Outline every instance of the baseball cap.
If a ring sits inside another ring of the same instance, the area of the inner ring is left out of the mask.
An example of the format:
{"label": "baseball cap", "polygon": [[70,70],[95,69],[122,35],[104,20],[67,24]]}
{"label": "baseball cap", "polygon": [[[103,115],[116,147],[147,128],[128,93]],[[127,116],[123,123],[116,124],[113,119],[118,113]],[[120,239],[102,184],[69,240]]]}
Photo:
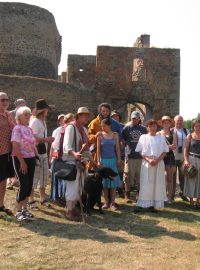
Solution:
{"label": "baseball cap", "polygon": [[134,118],[140,119],[140,113],[137,111],[133,111],[131,114],[131,119]]}

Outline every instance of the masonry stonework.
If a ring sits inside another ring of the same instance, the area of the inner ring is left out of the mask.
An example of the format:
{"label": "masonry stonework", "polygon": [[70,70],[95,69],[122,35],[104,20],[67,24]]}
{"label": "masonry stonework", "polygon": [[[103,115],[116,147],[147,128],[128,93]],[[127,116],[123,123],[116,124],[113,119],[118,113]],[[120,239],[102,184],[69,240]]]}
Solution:
{"label": "masonry stonework", "polygon": [[0,44],[0,73],[18,75],[26,75],[38,77],[57,79],[58,73],[58,65],[60,61],[61,51],[61,37],[57,29],[53,15],[45,9],[35,6],[19,3],[0,3],[0,37],[1,35]]}
{"label": "masonry stonework", "polygon": [[81,106],[87,106],[93,113],[97,113],[97,108],[100,103],[105,102],[110,102],[113,108],[119,110],[132,103],[136,108],[138,103],[146,106],[146,118],[153,117],[157,119],[166,114],[173,116],[179,113],[180,77],[180,49],[170,49],[150,48],[150,35],[141,35],[136,41],[133,47],[98,46],[96,56],[92,55],[68,55],[67,71],[62,73],[59,82],[57,71],[61,53],[61,38],[57,29],[53,15],[46,10],[38,7],[19,3],[0,3],[0,31],[1,35],[0,44],[0,91],[5,91],[11,99],[11,105],[16,98],[24,98],[29,106],[33,107],[36,99],[41,98],[45,98],[49,104],[55,104],[56,108],[50,112],[49,122],[50,130],[55,127],[56,119],[57,115],[61,113],[76,112],[77,108]]}

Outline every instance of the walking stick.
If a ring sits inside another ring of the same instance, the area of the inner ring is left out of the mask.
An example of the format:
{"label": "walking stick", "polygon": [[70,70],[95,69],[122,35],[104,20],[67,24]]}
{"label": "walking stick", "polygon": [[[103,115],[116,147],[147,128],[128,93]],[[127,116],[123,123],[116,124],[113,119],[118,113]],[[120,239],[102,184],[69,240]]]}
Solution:
{"label": "walking stick", "polygon": [[[79,198],[80,202],[79,200],[80,204],[81,215],[82,217],[83,223],[85,223],[85,218],[83,209],[82,198],[82,191],[81,193],[82,187],[82,174],[84,170],[84,168],[81,162],[79,164],[80,169],[79,184],[78,182],[79,188],[79,196],[80,200]],[[85,150],[85,149],[87,145],[88,144],[83,144],[80,151],[79,150],[80,154]]]}

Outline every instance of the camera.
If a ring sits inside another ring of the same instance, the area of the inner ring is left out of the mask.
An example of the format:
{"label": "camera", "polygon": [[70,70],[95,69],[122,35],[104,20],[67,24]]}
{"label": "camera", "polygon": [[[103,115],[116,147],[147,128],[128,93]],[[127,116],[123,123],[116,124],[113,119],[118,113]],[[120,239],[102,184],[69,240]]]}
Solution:
{"label": "camera", "polygon": [[182,150],[182,146],[179,146],[178,149],[178,153],[182,153],[183,151]]}

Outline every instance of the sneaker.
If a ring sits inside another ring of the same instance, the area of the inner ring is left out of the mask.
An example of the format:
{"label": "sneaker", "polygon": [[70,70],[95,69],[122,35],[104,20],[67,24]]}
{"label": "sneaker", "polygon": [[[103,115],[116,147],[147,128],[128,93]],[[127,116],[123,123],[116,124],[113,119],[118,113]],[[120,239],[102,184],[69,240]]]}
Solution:
{"label": "sneaker", "polygon": [[27,203],[30,209],[34,211],[36,210],[40,210],[39,209],[36,204],[35,201],[31,201],[33,202],[29,202]]}
{"label": "sneaker", "polygon": [[43,206],[44,206],[48,208],[52,208],[51,204],[45,199],[39,203]]}
{"label": "sneaker", "polygon": [[33,214],[26,209],[23,209],[22,212],[25,217],[29,218],[33,218],[35,216]]}
{"label": "sneaker", "polygon": [[118,205],[117,207],[116,203],[112,203],[114,204],[111,204],[111,209],[115,211],[118,209]]}
{"label": "sneaker", "polygon": [[102,207],[102,209],[108,209],[110,207],[109,204],[110,203],[104,203]]}
{"label": "sneaker", "polygon": [[15,216],[18,222],[19,221],[27,220],[28,218],[24,215],[22,211],[17,211],[15,215]]}

